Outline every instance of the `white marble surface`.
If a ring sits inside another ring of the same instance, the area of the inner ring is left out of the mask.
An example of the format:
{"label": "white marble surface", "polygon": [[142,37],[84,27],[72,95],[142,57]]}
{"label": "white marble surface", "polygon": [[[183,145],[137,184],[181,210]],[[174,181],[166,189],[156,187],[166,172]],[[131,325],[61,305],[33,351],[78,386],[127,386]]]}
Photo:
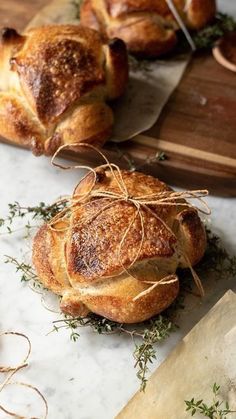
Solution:
{"label": "white marble surface", "polygon": [[[0,282],[1,286],[0,305],[0,330],[16,330],[27,334],[32,342],[32,351],[30,367],[19,375],[24,381],[36,384],[46,396],[49,404],[49,419],[112,419],[139,386],[133,367],[132,351],[134,347],[128,338],[117,336],[100,336],[88,330],[81,330],[81,337],[76,343],[70,342],[68,330],[46,336],[52,327],[52,321],[59,316],[44,309],[40,301],[40,297],[20,282],[19,277],[15,272],[13,266],[3,264],[4,254],[22,256],[21,251],[26,252],[29,245],[23,240],[20,232],[14,235],[1,237],[0,258]],[[0,161],[1,199],[1,216],[7,209],[7,204],[16,200],[27,205],[37,204],[40,200],[48,202],[61,194],[70,193],[80,174],[73,172],[63,172],[51,167],[46,158],[35,158],[26,151],[16,149],[1,144]],[[212,224],[219,232],[231,250],[235,245],[236,221],[234,216],[236,200],[210,197],[209,202],[213,212],[212,217]],[[155,366],[164,358],[173,346],[185,332],[184,328],[169,339],[160,349],[158,359]],[[9,345],[3,345],[1,356],[7,357],[3,349],[8,350]],[[13,359],[17,359],[18,347],[14,345],[15,352]],[[22,402],[27,395],[22,394]]]}
{"label": "white marble surface", "polygon": [[[133,366],[134,362],[132,357],[133,345],[129,338],[118,336],[100,336],[88,330],[81,330],[81,336],[75,344],[69,340],[69,332],[64,330],[46,336],[52,327],[52,321],[58,318],[58,315],[45,310],[40,301],[40,297],[19,281],[19,276],[15,272],[14,267],[3,263],[5,254],[22,257],[22,253],[27,252],[28,244],[22,240],[21,232],[10,236],[1,236],[0,255],[0,331],[11,330],[20,331],[28,335],[32,343],[32,353],[30,359],[30,367],[18,374],[17,379],[37,385],[46,397],[49,405],[49,419],[112,419],[138,388],[138,383]],[[18,201],[27,205],[34,205],[41,201],[49,202],[59,196],[71,192],[81,173],[75,172],[64,172],[51,167],[47,158],[35,158],[29,152],[0,144],[0,185],[1,193],[0,216],[6,215],[8,203]],[[211,223],[221,235],[230,250],[234,250],[236,237],[235,199],[210,197],[208,201],[212,209]],[[8,340],[8,344],[4,344],[5,340],[0,343],[0,365],[12,356],[13,361],[19,359],[21,349],[18,340]],[[160,348],[155,368],[164,358],[189,327],[189,324],[177,332]],[[12,396],[10,402],[13,409],[13,403],[29,403],[30,395],[24,391],[18,397]],[[9,400],[9,396],[3,393],[0,400]],[[232,5],[232,1],[222,1],[223,6]],[[5,419],[6,415],[0,412],[0,419]],[[32,412],[39,415],[40,410]]]}

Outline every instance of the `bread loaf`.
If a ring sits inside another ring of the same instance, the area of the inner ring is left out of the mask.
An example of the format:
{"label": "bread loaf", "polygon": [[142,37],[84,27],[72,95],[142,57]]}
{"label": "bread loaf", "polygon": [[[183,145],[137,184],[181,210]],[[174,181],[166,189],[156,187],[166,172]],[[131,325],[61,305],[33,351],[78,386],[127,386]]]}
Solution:
{"label": "bread loaf", "polygon": [[[141,216],[137,216],[136,207],[132,201],[132,197],[150,196],[164,191],[171,192],[167,185],[152,177],[136,172],[121,171],[122,178],[129,195],[130,199],[93,198],[89,197],[77,203],[66,217],[57,220],[53,227],[49,224],[43,225],[35,236],[33,250],[33,262],[40,280],[50,290],[62,296],[61,307],[65,313],[73,315],[84,315],[89,312],[94,312],[117,322],[131,323],[143,321],[159,313],[168,307],[178,295],[179,283],[176,273],[177,267],[187,267],[185,254],[192,265],[196,264],[204,254],[206,243],[205,231],[197,212],[193,207],[188,207],[186,201],[176,200],[173,205],[141,206]],[[120,195],[120,190],[114,175],[107,169],[97,172],[95,193],[102,196],[104,192]],[[74,196],[83,197],[90,190],[93,177],[90,173],[81,182],[74,192]],[[170,276],[175,277],[175,280],[161,283],[149,292],[150,284],[155,284]]]}
{"label": "bread loaf", "polygon": [[76,25],[54,25],[29,30],[21,36],[13,29],[3,29],[0,40],[0,135],[14,142],[30,148],[37,155],[43,154],[52,155],[60,145],[77,143],[82,141],[99,147],[108,139],[111,133],[113,124],[113,112],[106,102],[117,98],[124,92],[128,76],[127,52],[124,42],[118,39],[113,39],[108,42],[103,42],[100,35],[95,30]]}
{"label": "bread loaf", "polygon": [[[83,0],[81,8],[81,23],[85,26],[91,27],[100,31],[104,37],[110,38],[117,36],[124,40],[130,52],[143,57],[156,57],[160,55],[168,53],[175,45],[177,41],[176,31],[179,29],[176,21],[170,10],[166,0]],[[199,29],[203,27],[214,18],[216,11],[216,5],[215,0],[172,0],[180,16],[188,27],[194,29]]]}

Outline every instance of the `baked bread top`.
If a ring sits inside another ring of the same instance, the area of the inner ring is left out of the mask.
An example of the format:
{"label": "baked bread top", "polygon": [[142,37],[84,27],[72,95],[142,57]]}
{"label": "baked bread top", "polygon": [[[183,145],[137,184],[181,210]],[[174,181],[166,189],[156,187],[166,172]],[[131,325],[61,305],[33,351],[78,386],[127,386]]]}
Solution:
{"label": "baked bread top", "polygon": [[[91,311],[117,321],[130,323],[144,320],[158,313],[167,307],[177,295],[179,287],[176,272],[177,268],[193,265],[199,261],[204,253],[206,245],[205,231],[196,210],[188,205],[184,200],[177,197],[173,206],[167,203],[158,205],[146,199],[157,200],[161,193],[171,194],[171,189],[158,179],[136,172],[132,173],[125,171],[111,173],[109,169],[99,169],[96,173],[96,183],[92,189],[94,177],[91,173],[83,179],[74,191],[70,210],[63,219],[54,220],[52,224],[45,224],[39,231],[34,239],[33,262],[40,279],[45,286],[63,297],[61,307],[65,312],[75,315]],[[156,288],[139,298],[139,294],[147,291],[150,285],[171,276],[172,281]],[[148,204],[141,204],[138,212],[136,205],[144,199]]]}
{"label": "baked bread top", "polygon": [[[175,206],[162,206],[155,208],[144,207],[140,208],[140,216],[137,212],[136,206],[124,199],[101,199],[90,200],[82,206],[80,204],[71,216],[66,256],[68,273],[75,281],[89,283],[113,275],[117,275],[130,266],[138,252],[142,239],[143,243],[136,262],[157,257],[170,257],[175,253],[174,246],[177,240],[171,230],[176,211]],[[128,196],[138,200],[139,197],[170,190],[165,184],[154,178],[137,172],[122,171],[122,178],[127,190]],[[110,171],[103,170],[98,173],[98,180],[94,189],[97,192],[111,192],[119,195],[123,194],[116,180]],[[90,183],[94,175],[90,174],[83,180],[75,191],[75,194],[84,193],[90,190]],[[124,234],[131,223],[129,231],[124,239]],[[165,227],[162,221],[167,224]],[[123,239],[122,247],[120,245]]]}
{"label": "baked bread top", "polygon": [[120,40],[113,40],[108,43],[102,41],[100,34],[91,29],[73,25],[53,25],[29,30],[22,36],[12,29],[3,30],[0,43],[0,134],[11,140],[31,147],[35,154],[51,154],[63,143],[71,143],[83,141],[93,143],[98,146],[105,142],[111,132],[113,121],[112,110],[104,103],[119,96],[124,92],[128,76],[128,69],[126,49],[124,43]]}
{"label": "baked bread top", "polygon": [[106,84],[105,69],[105,57],[99,33],[92,30],[85,30],[81,27],[71,26],[62,26],[58,32],[58,26],[51,26],[44,30],[31,30],[28,35],[21,37],[22,41],[22,45],[19,51],[11,58],[10,62],[11,70],[18,74],[21,87],[24,95],[28,100],[31,107],[33,109],[40,121],[48,125],[56,121],[67,109],[84,96],[92,92],[96,94],[96,87],[101,87],[105,88]]}

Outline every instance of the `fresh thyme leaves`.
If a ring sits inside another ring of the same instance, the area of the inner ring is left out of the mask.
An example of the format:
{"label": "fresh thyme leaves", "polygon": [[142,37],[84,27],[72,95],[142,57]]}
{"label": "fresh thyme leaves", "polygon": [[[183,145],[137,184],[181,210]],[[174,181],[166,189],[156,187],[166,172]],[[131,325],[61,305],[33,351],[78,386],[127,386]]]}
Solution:
{"label": "fresh thyme leaves", "polygon": [[[190,291],[190,283],[188,270],[181,270],[179,274],[181,286],[181,291],[179,296],[171,306],[164,314],[139,325],[126,325],[117,323],[91,313],[85,318],[80,317],[74,318],[66,316],[66,317],[53,323],[53,330],[58,331],[62,328],[70,329],[70,338],[75,342],[79,337],[78,327],[89,327],[98,334],[111,334],[116,333],[129,335],[132,339],[135,345],[133,354],[141,389],[144,390],[147,382],[147,377],[150,365],[156,358],[157,345],[169,336],[169,335],[175,328],[176,315],[180,309],[184,308],[184,300],[186,292]],[[206,276],[212,272],[216,278],[220,278],[229,279],[236,275],[236,256],[230,256],[222,244],[220,239],[207,228],[207,239],[208,243],[205,256],[195,268],[198,274]],[[7,218],[0,220],[0,225],[11,228],[15,218],[23,218],[30,214],[32,220],[33,219],[48,221],[60,211],[65,208],[66,202],[59,201],[52,205],[47,205],[43,202],[34,207],[23,207],[17,202],[9,205],[9,214]],[[10,256],[6,256],[5,263],[11,263],[16,266],[16,271],[21,273],[21,281],[27,281],[32,282],[34,286],[40,286],[37,276],[32,268],[29,264],[22,262],[18,262],[17,259]]]}
{"label": "fresh thyme leaves", "polygon": [[168,158],[165,152],[163,151],[159,151],[153,156],[148,156],[145,160],[141,165],[137,166],[136,170],[140,170],[142,168],[147,165],[155,164],[155,163],[164,161],[168,159]]}
{"label": "fresh thyme leaves", "polygon": [[134,341],[135,347],[133,355],[135,360],[134,368],[138,368],[137,376],[140,381],[140,389],[145,390],[147,379],[147,375],[149,371],[148,365],[156,359],[156,345],[168,337],[171,332],[175,330],[174,324],[166,317],[160,315],[155,318],[143,323],[142,325],[131,326],[120,324],[91,313],[85,318],[80,317],[72,318],[67,316],[63,319],[59,320],[53,322],[53,331],[58,331],[62,328],[70,329],[70,336],[71,340],[76,341],[80,335],[77,331],[79,327],[90,327],[91,329],[99,334],[111,334],[116,333],[129,335],[132,339]]}
{"label": "fresh thyme leaves", "polygon": [[146,386],[147,380],[147,374],[149,371],[148,364],[152,363],[156,358],[156,350],[154,345],[164,340],[169,336],[171,332],[175,330],[175,326],[169,319],[159,315],[156,319],[150,320],[147,328],[143,330],[143,332],[138,334],[143,339],[143,343],[139,344],[135,344],[134,357],[136,361],[134,366],[138,368],[137,376],[141,383],[140,388],[143,392]]}
{"label": "fresh thyme leaves", "polygon": [[[224,13],[218,12],[216,15],[215,20],[204,28],[196,32],[192,32],[191,35],[195,44],[197,50],[209,49],[213,48],[217,40],[219,39],[227,33],[231,32],[236,30],[236,21],[233,17],[229,15]],[[136,59],[135,57],[129,55],[129,64],[130,70],[134,72],[141,71],[147,74],[151,69],[153,60]],[[186,53],[189,49],[186,39],[180,31],[179,33],[179,43],[178,43],[175,51],[177,56],[184,52]]]}
{"label": "fresh thyme leaves", "polygon": [[148,60],[140,59],[138,59],[133,56],[129,54],[129,67],[132,72],[143,71],[143,72],[147,72],[151,71],[151,67],[152,61]]}
{"label": "fresh thyme leaves", "polygon": [[[15,231],[12,227],[15,220],[25,218],[28,216],[30,216],[32,220],[39,220],[48,221],[52,218],[66,206],[66,201],[60,201],[53,203],[55,204],[48,205],[41,201],[37,206],[32,206],[24,207],[26,206],[21,206],[19,202],[15,201],[16,202],[8,204],[9,212],[8,216],[5,218],[0,218],[0,227],[6,227],[7,233],[11,233]],[[33,227],[28,220],[24,227],[28,230]]]}
{"label": "fresh thyme leaves", "polygon": [[211,419],[226,419],[226,416],[232,413],[236,412],[231,410],[230,409],[228,402],[223,403],[225,402],[220,401],[218,397],[219,397],[220,386],[215,383],[214,384],[212,389],[213,393],[213,400],[212,405],[209,406],[201,400],[195,401],[194,397],[189,401],[185,401],[186,406],[186,411],[189,411],[191,414],[191,416],[194,416],[196,412],[198,412],[202,415]]}
{"label": "fresh thyme leaves", "polygon": [[20,272],[21,274],[21,281],[23,282],[27,282],[32,280],[34,281],[38,281],[38,278],[33,269],[32,266],[23,262],[19,262],[16,258],[6,255],[5,254],[5,259],[4,263],[9,264],[9,263],[13,264],[16,268],[16,272]]}
{"label": "fresh thyme leaves", "polygon": [[197,49],[203,49],[212,48],[217,40],[227,33],[236,30],[236,22],[233,17],[223,13],[217,13],[215,21],[211,24],[207,26],[193,35],[193,39]]}
{"label": "fresh thyme leaves", "polygon": [[136,170],[135,162],[131,155],[130,154],[121,150],[117,144],[114,144],[114,150],[116,151],[118,159],[124,159],[128,166],[128,170],[132,172]]}
{"label": "fresh thyme leaves", "polygon": [[196,270],[199,275],[208,273],[213,272],[216,279],[220,279],[222,276],[226,279],[233,278],[236,274],[236,256],[231,256],[223,246],[220,238],[216,235],[208,228],[206,228],[207,238],[207,248],[204,256],[200,263],[196,266]]}
{"label": "fresh thyme leaves", "polygon": [[137,165],[132,157],[129,153],[123,151],[119,148],[117,144],[115,144],[114,148],[118,155],[118,158],[125,160],[128,166],[128,170],[132,172],[138,170],[142,169],[145,165],[153,164],[167,160],[168,157],[164,151],[159,151],[153,156],[147,156],[143,163]]}
{"label": "fresh thyme leaves", "polygon": [[5,259],[4,263],[9,264],[9,263],[14,265],[16,270],[16,272],[21,274],[20,278],[21,282],[26,282],[30,283],[33,288],[37,289],[46,290],[40,282],[39,279],[31,265],[24,262],[20,262],[15,258],[11,256],[7,255],[5,255]]}
{"label": "fresh thyme leaves", "polygon": [[65,319],[57,320],[53,322],[53,331],[58,331],[62,328],[70,329],[70,340],[76,341],[80,335],[74,331],[81,327],[89,327],[95,332],[99,334],[108,334],[115,333],[123,328],[123,325],[109,320],[92,313],[91,313],[86,317],[78,317],[74,318],[69,316],[65,316]]}
{"label": "fresh thyme leaves", "polygon": [[79,20],[80,20],[80,8],[82,0],[73,0],[72,4],[75,8],[75,18]]}
{"label": "fresh thyme leaves", "polygon": [[167,158],[166,154],[162,151],[161,151],[157,153],[155,157],[155,161],[163,161],[167,159]]}

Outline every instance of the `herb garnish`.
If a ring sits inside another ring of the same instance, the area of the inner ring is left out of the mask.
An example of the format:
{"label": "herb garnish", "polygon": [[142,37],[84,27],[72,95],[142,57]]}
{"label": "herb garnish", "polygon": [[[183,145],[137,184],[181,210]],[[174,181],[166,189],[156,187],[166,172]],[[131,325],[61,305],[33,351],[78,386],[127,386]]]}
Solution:
{"label": "herb garnish", "polygon": [[5,259],[4,263],[9,264],[9,263],[13,264],[16,268],[16,272],[20,272],[21,274],[21,282],[24,282],[35,281],[39,282],[39,280],[32,266],[31,265],[24,262],[19,262],[16,258],[6,255],[5,254]]}
{"label": "herb garnish", "polygon": [[[236,20],[231,16],[225,13],[218,12],[213,22],[212,22],[199,31],[191,31],[191,35],[197,50],[211,49],[219,39],[229,32],[236,31]],[[146,73],[150,72],[152,68],[151,65],[156,60],[138,59],[132,56],[129,56],[129,64],[131,71],[135,72],[140,71]],[[174,58],[177,58],[179,54],[181,55],[189,50],[189,46],[183,33],[180,30],[178,34],[179,41],[177,44],[175,51],[176,53]],[[169,56],[165,57],[168,58]]]}
{"label": "herb garnish", "polygon": [[212,419],[226,419],[227,414],[235,413],[235,411],[230,410],[229,403],[227,402],[221,402],[218,398],[219,394],[220,386],[215,383],[214,384],[212,389],[213,393],[213,400],[212,404],[213,405],[207,406],[207,404],[203,402],[203,399],[197,401],[193,398],[189,401],[185,401],[186,407],[187,405],[186,411],[190,411],[192,417],[193,416],[194,416],[196,412],[200,413],[203,416]]}
{"label": "herb garnish", "polygon": [[214,277],[219,280],[222,276],[226,279],[233,278],[236,274],[236,256],[229,254],[222,244],[220,237],[215,234],[206,226],[207,240],[207,248],[205,254],[203,258],[200,262],[195,268],[196,272],[201,276],[207,273],[214,273]]}
{"label": "herb garnish", "polygon": [[134,367],[138,367],[137,376],[141,383],[139,389],[144,391],[146,386],[147,380],[147,375],[149,371],[148,364],[152,363],[156,358],[156,349],[154,345],[159,343],[169,337],[170,333],[176,329],[176,326],[166,317],[159,315],[156,319],[151,319],[148,323],[148,327],[143,330],[142,332],[137,335],[142,338],[143,342],[140,344],[135,343],[135,350],[133,355],[136,361]]}
{"label": "herb garnish", "polygon": [[82,1],[83,0],[73,0],[71,3],[75,9],[75,17],[74,15],[75,19],[81,20],[80,19],[80,8]]}
{"label": "herb garnish", "polygon": [[156,358],[156,344],[157,344],[165,340],[176,327],[172,321],[167,316],[159,315],[157,317],[138,325],[129,325],[117,323],[92,313],[91,313],[85,318],[80,317],[74,318],[65,316],[65,318],[53,322],[53,331],[57,332],[62,328],[70,329],[70,336],[71,340],[75,341],[79,338],[78,327],[90,327],[95,332],[99,334],[112,334],[116,333],[129,335],[134,343],[135,347],[133,354],[135,361],[134,368],[138,368],[137,376],[140,381],[140,389],[145,390],[147,379],[147,375],[149,371],[148,364],[152,363]]}
{"label": "herb garnish", "polygon": [[215,42],[220,38],[226,34],[226,33],[231,32],[236,30],[236,22],[234,18],[224,13],[219,12],[216,16],[215,21],[211,24],[207,26],[193,35],[193,39],[197,49],[205,49],[214,47]]}
{"label": "herb garnish", "polygon": [[[13,222],[17,219],[22,219],[28,217],[26,216],[31,216],[31,220],[45,221],[46,222],[50,220],[63,209],[64,209],[66,205],[66,201],[60,200],[52,204],[48,205],[41,201],[37,206],[22,206],[16,201],[13,203],[8,204],[9,213],[6,218],[0,218],[0,227],[4,226],[9,234],[15,231],[12,227]],[[23,226],[28,230],[33,227],[29,221]]]}
{"label": "herb garnish", "polygon": [[153,164],[167,160],[168,158],[167,154],[163,151],[157,151],[154,155],[148,156],[145,159],[142,164],[136,164],[135,161],[131,155],[125,151],[121,150],[117,144],[114,144],[114,149],[116,152],[119,159],[124,159],[127,164],[128,168],[129,171],[132,172],[140,170],[145,166],[148,165]]}
{"label": "herb garnish", "polygon": [[[184,308],[184,300],[186,295],[191,289],[188,270],[180,270],[178,273],[180,280],[181,287],[179,296],[173,304],[162,314],[150,320],[138,325],[126,325],[117,323],[92,313],[89,314],[86,318],[65,316],[63,319],[58,320],[53,323],[53,330],[58,331],[62,328],[69,329],[71,333],[70,337],[75,342],[79,337],[78,327],[90,327],[95,332],[99,334],[109,334],[116,333],[129,335],[132,339],[135,345],[133,354],[141,389],[144,390],[146,385],[149,366],[156,358],[157,345],[168,337],[171,332],[176,328],[175,322],[176,314],[179,310]],[[205,276],[212,272],[219,278],[222,276],[227,279],[232,278],[236,273],[236,257],[229,255],[221,242],[219,237],[215,235],[207,228],[207,249],[204,257],[201,261],[195,268],[198,274]],[[9,214],[5,219],[1,219],[1,225],[9,228],[11,233],[14,221],[19,218],[23,218],[30,214],[31,219],[42,221],[48,221],[60,211],[65,208],[66,203],[59,201],[51,206],[41,202],[38,206],[30,207],[21,206],[17,201],[13,204],[9,204]],[[32,281],[34,286],[40,286],[39,280],[32,267],[28,264],[24,262],[20,262],[15,258],[10,256],[6,256],[5,263],[11,263],[16,266],[16,271],[21,273],[21,281],[27,282]]]}

